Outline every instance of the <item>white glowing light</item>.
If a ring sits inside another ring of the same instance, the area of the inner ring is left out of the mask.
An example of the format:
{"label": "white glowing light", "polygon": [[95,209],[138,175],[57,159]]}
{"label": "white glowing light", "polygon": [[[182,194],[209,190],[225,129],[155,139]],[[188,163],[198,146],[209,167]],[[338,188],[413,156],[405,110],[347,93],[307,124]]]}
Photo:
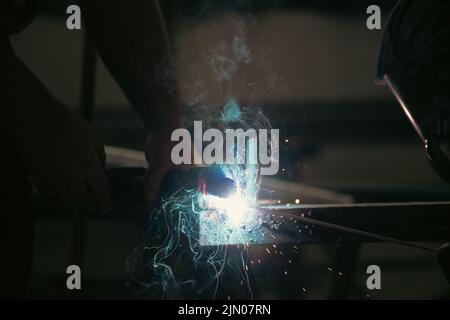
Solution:
{"label": "white glowing light", "polygon": [[216,209],[220,210],[226,213],[228,220],[232,225],[237,226],[245,219],[245,217],[249,210],[249,207],[246,200],[237,192],[231,196],[227,198],[222,198],[210,195],[205,196],[206,203],[209,208]]}
{"label": "white glowing light", "polygon": [[240,244],[257,243],[264,238],[264,233],[261,229],[262,219],[261,212],[256,210],[257,204],[257,194],[258,178],[256,166],[248,166],[244,172],[238,167],[234,166],[232,167],[225,167],[226,176],[235,182],[236,190],[232,195],[226,198],[219,197],[209,194],[200,193],[197,199],[200,210],[199,220],[200,240],[201,245],[221,245]]}
{"label": "white glowing light", "polygon": [[236,194],[231,197],[227,199],[227,208],[225,209],[227,213],[228,217],[230,221],[233,225],[239,225],[245,216],[248,212],[249,208],[246,202],[240,195],[236,193]]}

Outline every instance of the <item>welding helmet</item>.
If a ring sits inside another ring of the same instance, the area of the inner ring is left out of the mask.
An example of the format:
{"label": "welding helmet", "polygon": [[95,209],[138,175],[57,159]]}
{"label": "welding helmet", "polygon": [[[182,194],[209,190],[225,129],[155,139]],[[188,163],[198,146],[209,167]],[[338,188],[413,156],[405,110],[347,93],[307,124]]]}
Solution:
{"label": "welding helmet", "polygon": [[0,3],[0,36],[9,36],[17,33],[21,31],[27,27],[33,20],[35,15],[35,6],[33,0],[2,0]]}
{"label": "welding helmet", "polygon": [[440,176],[450,182],[450,15],[450,0],[401,0],[396,5],[391,13],[386,26],[380,50],[377,68],[376,83],[380,85],[387,85],[397,100],[425,146],[431,164]]}

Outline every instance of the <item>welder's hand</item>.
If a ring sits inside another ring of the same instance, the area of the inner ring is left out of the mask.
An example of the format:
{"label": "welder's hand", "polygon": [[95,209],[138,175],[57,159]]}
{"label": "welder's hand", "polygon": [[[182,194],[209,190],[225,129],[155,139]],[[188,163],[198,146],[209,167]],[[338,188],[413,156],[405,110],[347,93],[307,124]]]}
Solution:
{"label": "welder's hand", "polygon": [[103,167],[105,157],[103,145],[99,141],[92,127],[79,116],[67,109],[50,94],[44,86],[28,68],[15,54],[8,41],[3,40],[0,45],[0,80],[9,85],[0,87],[0,95],[2,99],[0,106],[0,127],[14,142],[25,169],[39,191],[47,192],[57,197],[72,199],[78,202],[87,203],[92,197],[97,203],[100,210],[107,211],[111,207],[105,174]]}
{"label": "welder's hand", "polygon": [[[171,141],[172,130],[168,128],[182,128],[180,124],[179,127],[175,125],[167,126],[165,129],[157,131],[148,138],[146,144],[146,157],[148,164],[148,168],[145,180],[145,193],[150,205],[154,205],[161,193],[161,185],[166,175],[171,169],[184,170],[188,170],[195,165],[189,164],[174,165],[171,158],[172,149],[178,142]],[[193,147],[191,147],[191,159],[193,159]]]}
{"label": "welder's hand", "polygon": [[66,199],[71,199],[81,204],[85,204],[92,199],[95,200],[100,210],[104,212],[108,211],[111,206],[105,173],[103,168],[105,159],[104,147],[100,142],[94,130],[89,123],[76,114],[57,104],[41,108],[34,116],[33,121],[24,126],[17,138],[19,152],[31,178],[40,191],[48,192],[52,195]]}
{"label": "welder's hand", "polygon": [[146,157],[148,164],[148,168],[145,180],[145,189],[144,191],[150,205],[154,205],[160,193],[161,184],[165,176],[174,166],[171,160],[171,151],[172,145],[170,137],[171,133],[167,131],[165,132],[156,132],[147,139],[146,146]]}

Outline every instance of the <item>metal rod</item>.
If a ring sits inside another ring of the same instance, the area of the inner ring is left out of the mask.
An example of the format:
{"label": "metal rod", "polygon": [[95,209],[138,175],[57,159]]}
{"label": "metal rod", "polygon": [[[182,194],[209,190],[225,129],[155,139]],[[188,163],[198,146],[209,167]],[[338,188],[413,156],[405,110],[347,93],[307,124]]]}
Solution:
{"label": "metal rod", "polygon": [[450,201],[425,201],[421,202],[385,202],[363,203],[342,203],[332,204],[312,204],[294,205],[290,204],[288,208],[286,205],[266,205],[258,208],[258,209],[274,211],[279,210],[307,209],[326,208],[368,208],[387,207],[426,206],[450,205]]}
{"label": "metal rod", "polygon": [[406,241],[401,240],[394,238],[381,235],[360,230],[353,228],[335,224],[310,218],[305,217],[283,212],[283,216],[286,217],[303,222],[320,226],[340,231],[354,234],[369,238],[387,242],[391,242],[406,246],[412,247],[432,252],[437,252],[437,249],[432,248],[414,243]]}
{"label": "metal rod", "polygon": [[94,114],[94,108],[95,86],[96,69],[97,61],[96,51],[92,43],[90,38],[86,32],[84,38],[83,58],[82,65],[81,83],[80,106],[80,113],[87,121],[92,122]]}
{"label": "metal rod", "polygon": [[[83,54],[80,101],[80,113],[87,121],[92,122],[93,117],[95,90],[96,52],[87,33],[84,33],[84,43]],[[70,257],[71,263],[75,264],[82,268],[84,264],[84,255],[86,232],[86,215],[85,208],[81,208],[77,206],[71,210],[73,210],[72,215],[72,228],[71,251]]]}

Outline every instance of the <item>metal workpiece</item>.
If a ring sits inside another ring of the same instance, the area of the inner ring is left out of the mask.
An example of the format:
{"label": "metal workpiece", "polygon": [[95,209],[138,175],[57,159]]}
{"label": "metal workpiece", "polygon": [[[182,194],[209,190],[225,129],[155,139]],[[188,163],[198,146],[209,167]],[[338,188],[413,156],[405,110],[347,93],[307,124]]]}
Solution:
{"label": "metal workpiece", "polygon": [[[385,202],[382,203],[312,204],[297,205],[293,204],[259,205],[251,209],[261,216],[261,230],[253,243],[299,242],[303,244],[328,244],[350,242],[392,241],[419,242],[430,241],[437,242],[450,240],[450,202]],[[119,217],[125,214],[129,219],[130,211],[138,221],[143,221],[151,212],[142,192],[145,170],[138,168],[119,168],[109,170],[110,187],[112,192],[114,205],[112,215]],[[221,185],[219,177],[200,167],[185,171],[172,171],[165,179],[163,185],[162,198],[174,190],[181,188],[200,188],[199,182],[209,181],[210,190],[220,190],[220,185],[225,188],[232,188],[226,178]]]}

